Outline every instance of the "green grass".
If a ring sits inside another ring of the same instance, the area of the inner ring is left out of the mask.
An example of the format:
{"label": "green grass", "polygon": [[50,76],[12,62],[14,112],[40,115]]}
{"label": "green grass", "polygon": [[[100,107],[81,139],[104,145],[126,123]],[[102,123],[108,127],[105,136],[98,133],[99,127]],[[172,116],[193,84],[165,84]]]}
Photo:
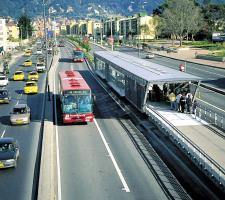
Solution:
{"label": "green grass", "polygon": [[225,50],[223,51],[217,51],[211,52],[211,54],[210,55],[222,57],[225,57]]}

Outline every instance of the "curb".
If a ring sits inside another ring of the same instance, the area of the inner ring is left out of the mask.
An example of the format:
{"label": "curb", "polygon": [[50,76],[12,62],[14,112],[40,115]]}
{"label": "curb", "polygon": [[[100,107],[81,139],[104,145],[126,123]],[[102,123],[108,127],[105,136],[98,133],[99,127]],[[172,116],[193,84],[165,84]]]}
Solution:
{"label": "curb", "polygon": [[[42,148],[40,166],[39,180],[38,189],[37,200],[52,200],[56,199],[56,194],[57,194],[56,190],[57,178],[55,172],[55,161],[54,157],[55,153],[55,137],[54,133],[53,114],[53,110],[52,101],[48,101],[47,97],[46,96],[45,105],[45,113],[44,120],[43,135]],[[54,56],[54,57],[51,64],[50,70],[55,67],[55,66],[58,62],[58,56]],[[53,94],[53,92],[52,87],[49,87],[50,93]]]}

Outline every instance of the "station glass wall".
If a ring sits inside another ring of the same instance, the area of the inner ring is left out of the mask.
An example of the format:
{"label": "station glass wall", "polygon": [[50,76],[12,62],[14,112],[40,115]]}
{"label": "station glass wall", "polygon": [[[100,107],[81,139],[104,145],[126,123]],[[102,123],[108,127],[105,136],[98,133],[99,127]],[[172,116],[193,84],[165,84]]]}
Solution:
{"label": "station glass wall", "polygon": [[101,78],[106,78],[105,74],[106,72],[106,68],[105,63],[97,58],[96,57],[96,62],[95,69],[97,73],[101,76],[103,77]]}
{"label": "station glass wall", "polygon": [[125,75],[115,69],[111,66],[109,65],[108,77],[108,81],[111,82],[120,89],[125,90]]}

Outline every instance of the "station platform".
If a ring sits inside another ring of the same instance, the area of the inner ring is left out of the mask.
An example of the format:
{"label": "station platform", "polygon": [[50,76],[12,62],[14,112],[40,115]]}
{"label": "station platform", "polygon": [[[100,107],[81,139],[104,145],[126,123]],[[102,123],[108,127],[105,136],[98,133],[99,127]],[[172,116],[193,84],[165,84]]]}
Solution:
{"label": "station platform", "polygon": [[224,169],[225,169],[225,140],[218,135],[212,130],[207,127],[208,123],[192,114],[181,113],[170,109],[170,105],[168,104],[156,102],[151,102],[151,103],[147,105],[149,106],[157,112],[162,116],[174,126],[188,138],[203,151],[211,158],[215,161]]}

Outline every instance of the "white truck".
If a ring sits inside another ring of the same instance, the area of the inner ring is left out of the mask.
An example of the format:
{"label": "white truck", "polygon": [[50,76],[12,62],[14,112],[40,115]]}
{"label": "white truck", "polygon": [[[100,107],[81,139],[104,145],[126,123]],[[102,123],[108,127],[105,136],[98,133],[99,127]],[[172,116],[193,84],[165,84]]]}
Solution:
{"label": "white truck", "polygon": [[38,62],[36,65],[36,71],[38,72],[42,72],[46,71],[46,67],[44,62]]}

